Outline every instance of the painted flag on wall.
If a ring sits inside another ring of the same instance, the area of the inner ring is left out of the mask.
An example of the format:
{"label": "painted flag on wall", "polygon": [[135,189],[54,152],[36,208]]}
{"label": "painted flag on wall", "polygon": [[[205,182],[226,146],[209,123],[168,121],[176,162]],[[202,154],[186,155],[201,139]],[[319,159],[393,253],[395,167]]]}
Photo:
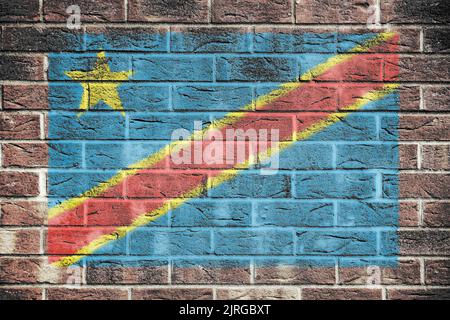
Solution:
{"label": "painted flag on wall", "polygon": [[49,221],[47,244],[50,263],[63,267],[84,264],[116,264],[130,266],[168,264],[187,266],[203,263],[214,266],[231,266],[250,263],[271,265],[307,263],[314,266],[340,265],[394,265],[398,251],[396,233],[398,225],[398,118],[399,98],[395,81],[398,73],[397,34],[390,32],[357,34],[339,33],[245,32],[225,30],[215,33],[197,31],[178,31],[116,36],[105,33],[87,34],[85,52],[49,54],[49,170],[48,175]]}

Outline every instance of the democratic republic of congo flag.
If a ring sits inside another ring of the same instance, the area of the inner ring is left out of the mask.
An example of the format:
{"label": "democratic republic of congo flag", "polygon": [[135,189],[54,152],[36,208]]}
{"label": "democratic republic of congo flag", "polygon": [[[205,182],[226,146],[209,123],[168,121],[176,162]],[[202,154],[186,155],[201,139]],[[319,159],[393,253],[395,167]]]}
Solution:
{"label": "democratic republic of congo flag", "polygon": [[[84,52],[50,53],[48,66],[50,111],[48,116],[49,164],[48,180],[49,218],[47,247],[50,263],[60,267],[89,264],[131,266],[162,265],[190,266],[201,264],[211,266],[268,265],[350,266],[395,264],[398,252],[396,231],[398,226],[398,120],[399,98],[395,81],[398,73],[397,34],[392,32],[353,34],[346,33],[244,32],[227,29],[205,34],[199,31],[153,32],[115,36],[99,32],[86,35]],[[227,129],[239,132],[231,140],[226,138]],[[240,156],[219,150],[245,150]],[[174,132],[188,133],[184,138],[173,139]],[[181,163],[174,158],[192,159]],[[270,143],[275,135],[279,143]]]}

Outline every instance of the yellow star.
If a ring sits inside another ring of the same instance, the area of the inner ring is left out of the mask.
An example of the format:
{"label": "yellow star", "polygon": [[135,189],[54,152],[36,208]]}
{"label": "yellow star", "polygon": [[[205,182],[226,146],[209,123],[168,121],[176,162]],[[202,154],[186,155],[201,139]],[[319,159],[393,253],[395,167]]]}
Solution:
{"label": "yellow star", "polygon": [[92,71],[72,71],[66,72],[66,75],[72,79],[80,81],[83,88],[83,92],[80,107],[81,112],[85,112],[98,103],[102,101],[108,105],[114,110],[120,111],[123,116],[126,116],[118,92],[118,86],[124,81],[128,80],[132,74],[131,70],[127,71],[115,72],[111,71],[105,56],[105,52],[99,52],[97,55],[97,60]]}

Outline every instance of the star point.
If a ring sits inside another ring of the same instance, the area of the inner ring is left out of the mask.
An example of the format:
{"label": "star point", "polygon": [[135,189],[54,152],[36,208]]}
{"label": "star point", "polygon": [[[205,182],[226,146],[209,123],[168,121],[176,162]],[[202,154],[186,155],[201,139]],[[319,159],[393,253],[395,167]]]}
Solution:
{"label": "star point", "polygon": [[102,101],[114,110],[120,111],[121,115],[125,117],[125,112],[118,92],[118,88],[122,82],[128,80],[132,74],[132,70],[115,72],[111,71],[104,51],[97,53],[97,60],[93,69],[89,71],[70,71],[66,72],[67,76],[76,81],[80,81],[80,83],[83,88],[83,92],[79,107],[80,111],[79,117],[80,116],[93,107]]}

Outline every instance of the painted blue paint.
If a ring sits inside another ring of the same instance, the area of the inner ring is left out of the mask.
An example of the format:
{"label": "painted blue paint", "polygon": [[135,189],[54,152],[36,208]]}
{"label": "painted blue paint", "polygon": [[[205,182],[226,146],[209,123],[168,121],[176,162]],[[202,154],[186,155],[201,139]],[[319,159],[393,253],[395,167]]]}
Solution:
{"label": "painted blue paint", "polygon": [[298,63],[296,57],[276,56],[271,55],[265,56],[241,55],[237,56],[225,56],[217,58],[216,67],[217,68],[216,77],[217,81],[286,81],[284,82],[295,81],[298,77]]}
{"label": "painted blue paint", "polygon": [[395,169],[399,167],[399,163],[398,144],[341,144],[337,145],[336,161],[338,169]]}
{"label": "painted blue paint", "polygon": [[209,196],[213,198],[285,198],[290,196],[290,176],[284,174],[268,175],[261,175],[257,173],[249,173],[244,171],[235,178],[227,181],[220,185],[214,188],[209,190]]}
{"label": "painted blue paint", "polygon": [[299,255],[324,255],[331,256],[335,255],[339,256],[344,255],[375,255],[377,252],[377,247],[376,232],[372,231],[351,231],[341,230],[337,231],[333,230],[316,230],[312,231],[306,230],[298,230],[296,233],[296,253]]}
{"label": "painted blue paint", "polygon": [[269,202],[260,202],[255,203],[254,216],[254,226],[290,227],[329,227],[334,225],[334,210],[332,202],[317,202],[287,201],[278,201],[274,200]]}
{"label": "painted blue paint", "polygon": [[218,255],[292,255],[294,248],[293,234],[291,230],[269,229],[250,229],[246,230],[224,229],[216,229],[214,232],[214,241],[215,239],[214,253]]}
{"label": "painted blue paint", "polygon": [[284,53],[288,52],[297,53],[332,53],[336,52],[336,33],[299,33],[286,31],[288,33],[256,32],[255,37],[254,52],[262,52],[273,53],[271,52]]}
{"label": "painted blue paint", "polygon": [[[49,59],[48,76],[49,80],[71,80],[71,78],[67,76],[66,72],[73,71],[92,71],[98,58],[96,53],[77,53],[79,54],[71,53],[51,53],[48,55]],[[131,59],[130,55],[122,54],[107,53],[106,56],[109,66],[112,72],[131,71]]]}
{"label": "painted blue paint", "polygon": [[251,102],[253,98],[252,87],[235,84],[210,84],[196,85],[185,85],[175,86],[173,92],[173,109],[177,111],[233,111],[241,108]]}
{"label": "painted blue paint", "polygon": [[211,251],[211,233],[207,230],[185,229],[173,229],[167,228],[158,230],[141,228],[128,234],[130,250],[134,255],[157,255],[166,256],[189,255],[194,255],[196,256],[209,254]]}
{"label": "painted blue paint", "polygon": [[132,64],[133,74],[131,78],[133,80],[142,80],[159,82],[162,81],[213,81],[213,56],[208,56],[175,54],[165,55],[136,55],[138,54],[132,56]]}
{"label": "painted blue paint", "polygon": [[114,143],[86,143],[85,148],[85,166],[89,169],[123,169],[162,149],[165,145],[165,143],[140,142],[129,143],[129,142],[124,143],[116,142]]}
{"label": "painted blue paint", "polygon": [[214,29],[210,32],[201,32],[203,29],[197,29],[194,31],[186,32],[171,32],[171,49],[170,47],[171,52],[186,52],[188,53],[193,52],[197,53],[206,52],[210,53],[213,52],[234,52],[239,53],[250,52],[251,38],[250,33],[235,31],[231,28],[225,29],[221,28],[219,29]]}
{"label": "painted blue paint", "polygon": [[247,227],[251,226],[251,202],[227,200],[219,201],[199,199],[194,199],[189,201],[180,207],[173,210],[170,215],[171,217],[171,226],[176,227]]}
{"label": "painted blue paint", "polygon": [[397,202],[374,202],[376,201],[368,202],[357,201],[351,200],[353,201],[338,202],[337,209],[337,225],[344,227],[396,227],[398,224],[398,218],[399,206]]}
{"label": "painted blue paint", "polygon": [[294,197],[302,199],[321,199],[325,198],[344,199],[369,199],[375,197],[376,193],[375,186],[375,174],[363,172],[347,172],[343,173],[329,172],[317,172],[313,173],[299,173],[295,175],[294,186]]}
{"label": "painted blue paint", "polygon": [[86,47],[88,51],[99,51],[103,50],[108,51],[135,51],[158,52],[167,52],[168,50],[167,42],[168,34],[167,32],[158,32],[143,28],[141,30],[137,30],[134,28],[107,28],[101,31],[96,33],[88,31],[86,35]]}

